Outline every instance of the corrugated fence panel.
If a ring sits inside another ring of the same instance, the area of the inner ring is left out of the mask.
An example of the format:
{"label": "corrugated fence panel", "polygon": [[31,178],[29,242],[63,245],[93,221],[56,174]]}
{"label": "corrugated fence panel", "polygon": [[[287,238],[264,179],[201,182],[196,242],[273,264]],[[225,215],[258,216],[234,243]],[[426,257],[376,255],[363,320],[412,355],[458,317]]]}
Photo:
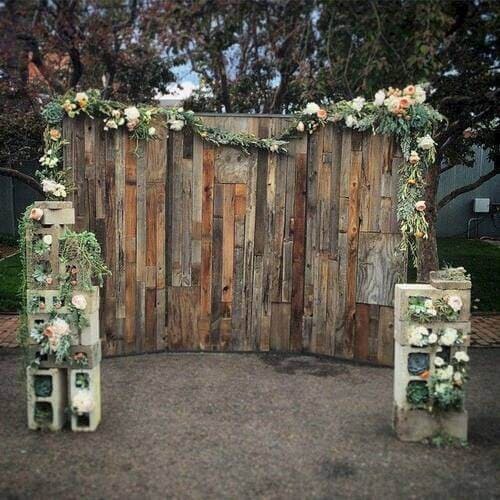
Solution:
{"label": "corrugated fence panel", "polygon": [[[87,119],[66,120],[63,133],[69,142],[65,152],[65,163],[74,169],[77,227],[95,230],[112,273],[102,293],[101,334],[107,355],[164,350],[309,352],[392,364],[392,305],[394,284],[404,278],[403,259],[394,259],[394,252],[400,240],[395,215],[397,171],[401,155],[391,138],[358,133],[329,126],[311,135],[290,142],[286,156],[259,151],[244,152],[230,147],[217,148],[186,131],[168,133],[159,123],[160,139],[144,143],[131,139],[124,130],[104,132],[99,121]],[[290,124],[290,118],[280,116],[222,115],[201,116],[207,123],[235,131],[246,131],[262,137],[274,136]]]}

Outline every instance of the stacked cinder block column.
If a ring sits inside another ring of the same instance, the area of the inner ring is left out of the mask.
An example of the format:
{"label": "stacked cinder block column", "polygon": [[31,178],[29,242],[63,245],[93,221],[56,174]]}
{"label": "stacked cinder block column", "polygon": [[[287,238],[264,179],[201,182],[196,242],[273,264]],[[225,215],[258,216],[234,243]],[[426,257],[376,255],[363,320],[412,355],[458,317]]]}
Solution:
{"label": "stacked cinder block column", "polygon": [[[27,370],[28,422],[29,429],[40,429],[59,430],[63,428],[67,416],[71,415],[71,429],[77,431],[95,430],[100,421],[100,374],[101,348],[99,334],[99,288],[94,286],[91,292],[78,290],[76,279],[72,296],[78,295],[85,300],[85,317],[88,321],[88,326],[78,329],[68,318],[70,304],[66,303],[61,293],[61,286],[64,280],[71,280],[72,263],[62,263],[60,259],[60,239],[66,229],[75,223],[75,215],[71,202],[35,202],[34,207],[38,212],[36,222],[30,225],[26,237],[27,318],[29,331],[37,330],[42,331],[56,318],[66,319],[70,326],[71,345],[67,359],[57,360],[54,352],[44,352],[40,344],[30,337],[29,356],[33,363]],[[78,387],[74,386],[75,374],[82,370],[92,373],[90,390],[83,396],[85,388],[80,389],[78,402],[84,401],[85,405],[75,410],[73,400]]]}
{"label": "stacked cinder block column", "polygon": [[466,352],[470,341],[470,281],[442,279],[443,274],[431,273],[430,284],[396,284],[395,299],[395,324],[394,403],[393,425],[398,437],[405,441],[419,441],[441,435],[462,440],[467,440],[467,415],[463,399],[468,357]]}

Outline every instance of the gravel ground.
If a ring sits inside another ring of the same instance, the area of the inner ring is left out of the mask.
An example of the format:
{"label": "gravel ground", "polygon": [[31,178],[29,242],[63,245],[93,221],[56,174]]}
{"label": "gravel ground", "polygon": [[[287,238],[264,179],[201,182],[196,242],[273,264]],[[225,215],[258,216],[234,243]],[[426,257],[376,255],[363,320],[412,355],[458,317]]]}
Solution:
{"label": "gravel ground", "polygon": [[24,396],[19,379],[19,355],[3,354],[0,358],[0,498],[106,498],[134,499],[165,498],[267,498],[301,499],[310,498],[499,498],[500,428],[500,351],[476,349],[472,351],[472,379],[469,386],[470,444],[467,448],[433,448],[426,445],[402,443],[395,439],[390,426],[392,399],[392,370],[300,356],[161,354],[103,360],[103,422],[94,434],[63,432],[54,434],[26,429]]}

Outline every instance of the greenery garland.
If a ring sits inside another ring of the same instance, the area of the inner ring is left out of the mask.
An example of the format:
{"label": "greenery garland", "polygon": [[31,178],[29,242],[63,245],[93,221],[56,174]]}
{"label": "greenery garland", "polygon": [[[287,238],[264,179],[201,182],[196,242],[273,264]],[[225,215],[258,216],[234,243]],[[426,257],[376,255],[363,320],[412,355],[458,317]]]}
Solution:
{"label": "greenery garland", "polygon": [[397,214],[402,236],[400,250],[406,252],[409,248],[416,264],[416,241],[428,237],[428,224],[425,217],[424,180],[426,171],[435,159],[435,143],[432,137],[436,127],[445,118],[425,102],[427,94],[423,85],[409,85],[402,90],[393,88],[379,90],[370,102],[361,96],[349,101],[332,102],[326,101],[321,106],[315,103],[308,103],[304,109],[294,114],[293,123],[277,137],[259,138],[251,134],[230,132],[219,128],[205,125],[202,120],[191,111],[181,108],[166,108],[147,106],[128,106],[122,103],[103,99],[97,90],[82,92],[72,91],[48,104],[42,113],[47,125],[44,135],[45,146],[38,175],[48,199],[64,199],[72,188],[69,174],[70,166],[63,166],[63,147],[68,143],[62,136],[62,123],[65,116],[74,118],[83,114],[93,118],[101,117],[105,131],[126,127],[135,140],[149,140],[158,138],[157,131],[153,124],[156,118],[163,119],[170,130],[179,131],[187,127],[206,141],[218,146],[231,146],[240,148],[247,153],[253,148],[265,150],[274,153],[286,153],[286,142],[305,133],[311,133],[331,122],[341,124],[349,128],[360,131],[370,130],[375,134],[390,134],[396,137],[402,150],[404,160],[399,169],[398,203]]}

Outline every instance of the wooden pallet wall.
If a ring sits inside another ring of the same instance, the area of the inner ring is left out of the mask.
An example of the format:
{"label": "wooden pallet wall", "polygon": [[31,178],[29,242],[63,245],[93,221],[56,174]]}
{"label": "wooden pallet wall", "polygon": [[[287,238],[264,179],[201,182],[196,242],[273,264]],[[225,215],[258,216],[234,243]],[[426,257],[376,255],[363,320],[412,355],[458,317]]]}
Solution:
{"label": "wooden pallet wall", "polygon": [[[403,259],[393,257],[400,240],[395,214],[396,180],[399,152],[390,138],[345,130],[330,125],[312,135],[291,142],[286,156],[254,151],[248,155],[237,149],[226,147],[216,148],[187,131],[166,134],[159,124],[161,139],[138,144],[123,131],[104,132],[100,120],[80,119],[65,121],[64,136],[70,143],[65,149],[65,164],[73,166],[76,189],[74,195],[78,229],[88,228],[96,233],[113,274],[102,292],[101,321],[105,351],[108,355],[161,350],[248,351],[278,351],[309,352],[392,364],[392,308],[394,284],[404,277]],[[231,130],[252,132],[262,137],[276,134],[290,123],[288,118],[275,116],[203,116],[205,122]]]}

